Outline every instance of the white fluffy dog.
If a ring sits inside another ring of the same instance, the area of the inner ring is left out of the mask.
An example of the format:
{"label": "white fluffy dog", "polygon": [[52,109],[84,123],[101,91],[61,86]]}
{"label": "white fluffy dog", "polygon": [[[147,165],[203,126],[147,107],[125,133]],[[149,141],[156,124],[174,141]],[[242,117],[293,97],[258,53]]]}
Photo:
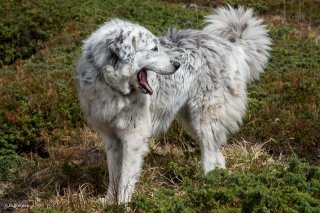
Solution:
{"label": "white fluffy dog", "polygon": [[262,24],[262,20],[252,16],[252,9],[245,10],[241,7],[237,9],[227,7],[217,9],[217,14],[206,17],[207,26],[202,30],[171,30],[166,36],[158,38],[144,27],[121,20],[115,19],[105,24],[84,41],[83,52],[78,64],[77,71],[78,88],[81,107],[87,120],[102,136],[108,161],[109,183],[107,198],[114,198],[120,203],[129,202],[142,167],[143,157],[148,151],[147,139],[168,129],[176,115],[180,115],[190,133],[200,145],[203,170],[207,173],[216,167],[225,168],[225,161],[219,147],[226,142],[227,134],[237,130],[245,111],[247,99],[246,85],[250,80],[257,79],[267,62],[271,43],[266,27]]}

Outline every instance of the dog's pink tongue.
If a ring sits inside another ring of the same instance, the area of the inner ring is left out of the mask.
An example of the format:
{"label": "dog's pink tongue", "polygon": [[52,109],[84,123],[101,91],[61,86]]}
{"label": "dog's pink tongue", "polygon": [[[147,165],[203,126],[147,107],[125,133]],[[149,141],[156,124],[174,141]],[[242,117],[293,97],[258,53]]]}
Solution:
{"label": "dog's pink tongue", "polygon": [[149,84],[148,85],[147,76],[147,71],[145,70],[141,70],[139,73],[138,78],[139,76],[139,85],[144,88],[146,92],[150,95],[154,94],[153,93],[153,92]]}

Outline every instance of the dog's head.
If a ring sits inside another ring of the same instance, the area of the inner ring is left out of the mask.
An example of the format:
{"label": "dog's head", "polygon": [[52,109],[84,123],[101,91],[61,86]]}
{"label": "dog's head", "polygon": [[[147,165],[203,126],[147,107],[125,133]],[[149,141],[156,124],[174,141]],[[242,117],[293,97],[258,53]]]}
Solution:
{"label": "dog's head", "polygon": [[158,74],[165,75],[172,74],[178,70],[180,66],[179,62],[171,60],[169,56],[165,52],[161,50],[158,39],[148,30],[141,26],[117,19],[108,22],[95,32],[84,42],[83,50],[89,57],[95,68],[102,72],[107,84],[114,89],[119,91],[125,95],[130,94],[133,89],[140,88],[143,93],[152,95],[153,92],[151,87],[148,82],[148,71],[152,71]]}

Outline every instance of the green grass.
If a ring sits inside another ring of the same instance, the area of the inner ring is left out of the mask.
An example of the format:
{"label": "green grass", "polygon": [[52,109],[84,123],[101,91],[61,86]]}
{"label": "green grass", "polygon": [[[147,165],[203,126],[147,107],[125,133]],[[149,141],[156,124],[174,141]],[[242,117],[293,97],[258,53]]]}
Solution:
{"label": "green grass", "polygon": [[[105,192],[107,184],[106,160],[99,143],[99,138],[86,128],[81,114],[75,89],[75,63],[80,54],[81,41],[105,21],[113,17],[121,17],[141,24],[158,35],[165,32],[169,27],[184,28],[200,28],[203,16],[209,13],[211,9],[187,9],[177,5],[154,1],[102,1],[98,0],[40,1],[0,1],[0,10],[4,17],[0,22],[0,103],[0,199],[6,201],[33,200],[37,212],[80,211],[90,212],[94,210],[123,211],[123,207],[114,205],[102,206],[94,201]],[[320,49],[314,34],[318,28],[308,29],[308,23],[279,21],[269,17],[267,23],[270,27],[270,34],[274,42],[269,65],[259,81],[252,83],[249,87],[250,98],[246,117],[240,131],[229,138],[231,142],[238,141],[242,138],[253,143],[245,147],[229,146],[225,148],[229,170],[225,171],[217,170],[204,177],[199,168],[199,148],[182,129],[181,124],[176,121],[168,133],[156,139],[146,160],[145,169],[131,208],[138,211],[169,212],[183,211],[188,212],[240,212],[319,212],[320,182],[319,168],[320,156],[319,133],[320,127]],[[246,4],[256,6],[261,14],[282,13],[282,5],[272,1],[252,1]],[[287,5],[292,17],[305,14],[303,10],[294,11],[294,3],[288,1]],[[313,11],[309,17],[303,16],[306,21],[313,19]],[[254,145],[261,145],[260,149],[253,149]],[[292,156],[297,160],[285,160]]]}
{"label": "green grass", "polygon": [[320,168],[307,166],[296,160],[291,160],[287,169],[278,165],[272,165],[262,169],[256,174],[252,173],[232,172],[225,170],[216,170],[204,176],[197,165],[193,165],[183,166],[172,163],[170,168],[176,177],[178,187],[162,187],[154,192],[154,196],[147,196],[143,194],[137,195],[132,205],[132,209],[138,209],[142,212],[320,212],[320,203],[319,199],[320,191]]}

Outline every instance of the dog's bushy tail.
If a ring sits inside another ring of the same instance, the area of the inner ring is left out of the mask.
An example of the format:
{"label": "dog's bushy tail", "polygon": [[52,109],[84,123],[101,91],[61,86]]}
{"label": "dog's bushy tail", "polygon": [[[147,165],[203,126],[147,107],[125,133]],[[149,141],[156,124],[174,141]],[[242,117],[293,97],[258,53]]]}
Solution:
{"label": "dog's bushy tail", "polygon": [[258,78],[264,67],[267,63],[269,55],[270,46],[272,43],[270,38],[268,35],[268,30],[264,24],[263,25],[263,20],[255,17],[253,17],[253,9],[247,9],[247,10],[242,7],[236,9],[229,6],[227,7],[222,7],[217,9],[215,14],[207,16],[205,20],[207,26],[203,29],[217,36],[225,38],[232,42],[237,44],[242,47],[245,55],[245,59],[249,66],[250,70],[250,75],[249,79],[253,80]]}

